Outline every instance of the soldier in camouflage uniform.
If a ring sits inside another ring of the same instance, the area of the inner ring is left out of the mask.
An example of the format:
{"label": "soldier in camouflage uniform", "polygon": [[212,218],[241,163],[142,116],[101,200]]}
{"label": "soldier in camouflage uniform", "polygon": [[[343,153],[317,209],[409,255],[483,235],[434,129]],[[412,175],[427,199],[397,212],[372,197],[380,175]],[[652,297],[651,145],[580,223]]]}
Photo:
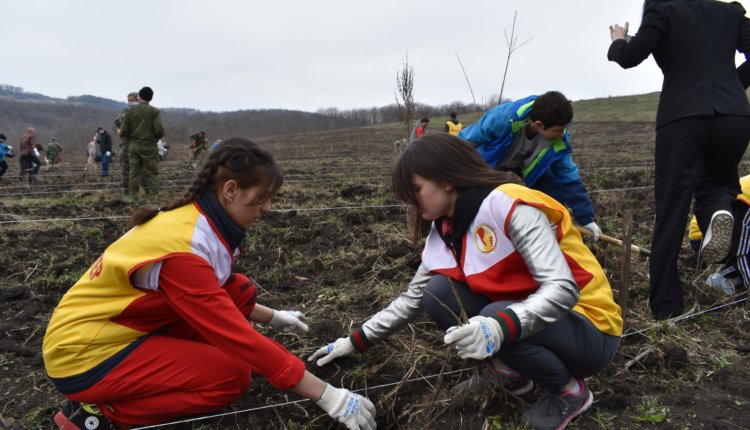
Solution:
{"label": "soldier in camouflage uniform", "polygon": [[60,164],[62,162],[61,153],[63,152],[62,148],[56,141],[55,137],[52,137],[49,142],[46,152],[46,156],[49,164],[52,165]]}
{"label": "soldier in camouflage uniform", "polygon": [[147,195],[152,195],[156,193],[158,185],[157,148],[157,141],[165,135],[160,111],[149,104],[153,96],[153,90],[149,87],[144,87],[139,92],[140,103],[127,109],[123,118],[120,130],[120,136],[127,140],[129,163],[129,192],[131,197],[137,197],[142,184]]}
{"label": "soldier in camouflage uniform", "polygon": [[122,173],[121,186],[125,195],[128,195],[129,185],[129,168],[128,145],[127,139],[120,136],[120,131],[125,114],[129,108],[138,104],[138,92],[132,92],[127,95],[127,100],[128,106],[122,110],[120,114],[115,119],[113,123],[113,129],[120,138],[120,161]]}
{"label": "soldier in camouflage uniform", "polygon": [[194,169],[201,162],[202,158],[203,152],[207,151],[207,139],[205,131],[199,131],[199,132],[191,136],[191,147],[192,151],[191,160],[191,167]]}

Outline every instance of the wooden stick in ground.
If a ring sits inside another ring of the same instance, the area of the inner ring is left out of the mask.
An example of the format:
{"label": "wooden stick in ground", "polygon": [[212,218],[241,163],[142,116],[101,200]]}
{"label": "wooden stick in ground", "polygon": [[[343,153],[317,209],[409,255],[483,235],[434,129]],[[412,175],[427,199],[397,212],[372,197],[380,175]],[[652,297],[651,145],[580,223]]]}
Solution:
{"label": "wooden stick in ground", "polygon": [[[622,241],[613,237],[609,236],[605,234],[600,234],[600,241],[620,246],[622,246]],[[648,249],[631,244],[630,248],[632,252],[638,253],[644,256],[650,256],[652,252]],[[576,225],[574,226],[581,234],[589,236],[593,236],[593,233],[589,230],[587,228]]]}
{"label": "wooden stick in ground", "polygon": [[619,304],[622,310],[623,321],[625,324],[625,319],[627,312],[629,300],[630,274],[631,246],[632,227],[633,215],[632,211],[625,211],[623,222],[624,226],[622,246],[622,254],[620,272],[621,281],[620,285]]}

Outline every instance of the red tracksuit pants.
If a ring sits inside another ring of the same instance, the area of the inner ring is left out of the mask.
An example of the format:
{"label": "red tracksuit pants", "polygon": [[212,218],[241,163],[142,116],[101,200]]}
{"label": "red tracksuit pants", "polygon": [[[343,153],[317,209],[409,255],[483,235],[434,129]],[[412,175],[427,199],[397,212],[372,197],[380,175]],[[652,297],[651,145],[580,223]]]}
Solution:
{"label": "red tracksuit pants", "polygon": [[[147,339],[105,377],[91,388],[65,396],[71,400],[90,403],[96,403],[100,411],[114,422],[135,425],[156,424],[170,421],[181,417],[209,413],[235,403],[249,388],[251,376],[250,372],[220,350],[209,344],[188,324],[177,322],[163,335],[153,335]],[[256,290],[254,285],[247,289],[246,284],[253,283],[248,277],[236,274],[223,286],[242,313],[247,316],[254,310]]]}

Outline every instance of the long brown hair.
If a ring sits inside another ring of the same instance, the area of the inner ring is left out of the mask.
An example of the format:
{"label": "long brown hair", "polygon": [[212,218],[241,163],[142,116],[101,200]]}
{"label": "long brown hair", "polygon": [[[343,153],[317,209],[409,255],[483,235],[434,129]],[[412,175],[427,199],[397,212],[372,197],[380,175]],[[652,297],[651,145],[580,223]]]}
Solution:
{"label": "long brown hair", "polygon": [[[394,193],[398,199],[415,207],[419,205],[412,186],[412,175],[416,174],[444,185],[450,185],[460,193],[467,189],[476,187],[493,188],[505,183],[520,183],[519,178],[512,173],[497,171],[488,166],[470,143],[456,136],[446,133],[432,133],[422,137],[409,145],[395,165],[392,176],[392,185]],[[409,229],[409,239],[415,244],[428,233],[431,222],[423,219],[416,210],[409,210],[407,218]]]}
{"label": "long brown hair", "polygon": [[131,216],[127,224],[132,227],[144,223],[157,215],[159,211],[169,211],[182,206],[191,202],[201,193],[206,191],[215,192],[225,181],[236,180],[241,189],[257,185],[263,185],[264,192],[260,193],[256,199],[257,203],[267,200],[276,193],[283,183],[283,172],[269,153],[250,140],[242,138],[230,138],[222,143],[211,153],[184,196],[161,208],[151,205],[138,207]]}

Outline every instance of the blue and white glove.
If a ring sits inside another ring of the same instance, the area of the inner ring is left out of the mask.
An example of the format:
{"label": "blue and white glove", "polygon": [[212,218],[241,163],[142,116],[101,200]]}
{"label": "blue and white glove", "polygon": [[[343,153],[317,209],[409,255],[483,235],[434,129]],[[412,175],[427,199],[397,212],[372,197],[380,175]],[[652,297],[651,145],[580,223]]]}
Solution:
{"label": "blue and white glove", "polygon": [[313,361],[318,358],[320,358],[317,362],[317,366],[323,366],[337,358],[354,354],[355,350],[350,338],[338,338],[336,341],[318,349],[315,353],[308,358],[308,361]]}
{"label": "blue and white glove", "polygon": [[288,328],[299,329],[303,331],[308,331],[309,329],[308,325],[304,323],[305,317],[302,312],[294,310],[289,311],[285,310],[277,311],[279,310],[274,310],[271,318],[267,325],[274,330],[279,331]]}
{"label": "blue and white glove", "polygon": [[593,238],[594,242],[595,242],[599,241],[602,231],[600,227],[596,224],[597,223],[593,221],[583,226],[587,229],[591,231]]}
{"label": "blue and white glove", "polygon": [[320,399],[315,403],[328,413],[332,418],[341,423],[345,424],[348,429],[353,430],[374,430],[377,425],[374,418],[376,413],[373,403],[368,399],[343,388],[336,388],[327,383]]}
{"label": "blue and white glove", "polygon": [[459,356],[464,359],[472,358],[478,360],[482,360],[495,354],[500,348],[503,338],[503,333],[499,323],[492,318],[481,316],[475,316],[470,319],[468,324],[450,327],[446,332],[444,339],[445,344],[454,344]]}

